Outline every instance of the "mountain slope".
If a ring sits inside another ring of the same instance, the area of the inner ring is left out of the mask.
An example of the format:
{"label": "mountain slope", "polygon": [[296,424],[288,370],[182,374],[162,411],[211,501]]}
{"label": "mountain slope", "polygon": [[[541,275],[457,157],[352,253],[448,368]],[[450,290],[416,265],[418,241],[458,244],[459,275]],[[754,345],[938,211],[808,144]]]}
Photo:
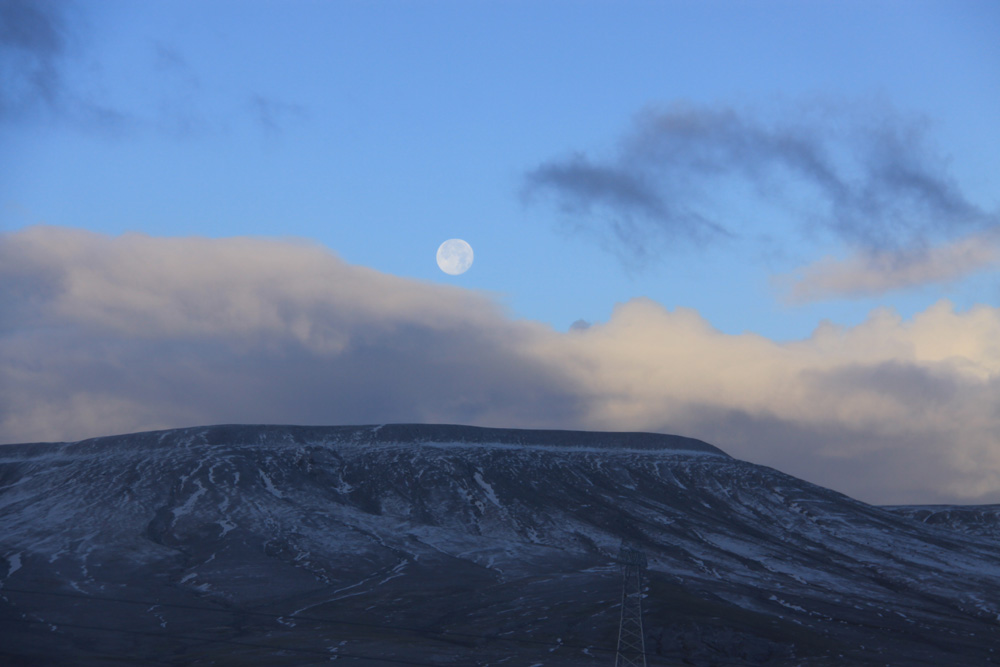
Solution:
{"label": "mountain slope", "polygon": [[959,506],[941,505],[891,506],[882,508],[899,515],[907,517],[931,526],[946,528],[967,534],[980,536],[1000,541],[1000,505],[990,505]]}
{"label": "mountain slope", "polygon": [[612,664],[622,585],[614,559],[623,538],[645,550],[649,561],[644,617],[649,664],[990,664],[1000,616],[1000,560],[995,539],[917,521],[903,513],[872,507],[768,468],[742,462],[701,441],[663,435],[490,429],[455,426],[391,425],[370,427],[219,426],[117,436],[72,443],[13,445],[0,448],[0,556],[0,656],[27,664],[67,661],[104,665],[114,657],[170,664],[305,664],[336,659],[340,664],[529,665]]}

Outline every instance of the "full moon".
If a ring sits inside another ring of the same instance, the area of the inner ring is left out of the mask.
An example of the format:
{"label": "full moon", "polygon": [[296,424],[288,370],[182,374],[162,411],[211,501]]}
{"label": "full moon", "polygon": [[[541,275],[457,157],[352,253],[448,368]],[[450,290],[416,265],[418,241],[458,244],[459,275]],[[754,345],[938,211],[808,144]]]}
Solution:
{"label": "full moon", "polygon": [[436,258],[439,268],[444,272],[451,275],[458,275],[467,271],[473,263],[473,250],[467,242],[461,239],[449,239],[441,244],[438,248]]}

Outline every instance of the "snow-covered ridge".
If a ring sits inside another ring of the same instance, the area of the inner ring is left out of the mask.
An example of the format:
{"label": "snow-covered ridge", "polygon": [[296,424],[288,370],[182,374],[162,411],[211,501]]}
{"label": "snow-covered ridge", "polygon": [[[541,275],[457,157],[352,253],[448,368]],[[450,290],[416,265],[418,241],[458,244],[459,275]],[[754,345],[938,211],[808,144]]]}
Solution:
{"label": "snow-covered ridge", "polygon": [[224,444],[228,446],[258,445],[266,442],[269,447],[296,446],[307,444],[330,444],[376,448],[391,446],[467,447],[505,449],[523,448],[557,451],[644,453],[661,451],[673,454],[698,454],[730,458],[725,452],[703,441],[681,436],[639,432],[603,432],[560,430],[505,429],[458,425],[411,424],[386,424],[382,425],[347,426],[233,425],[220,425],[144,432],[95,438],[69,443],[36,443],[0,446],[0,461],[9,456],[77,455],[102,454],[113,441],[116,449],[135,447],[147,451],[151,448]]}
{"label": "snow-covered ridge", "polygon": [[997,545],[1000,508],[876,508],[765,467],[735,459],[696,439],[645,433],[596,433],[399,424],[378,426],[207,426],[75,441],[0,446],[0,651],[38,657],[37,664],[81,664],[79,656],[127,655],[153,662],[169,651],[178,664],[218,664],[219,651],[239,650],[242,663],[285,664],[289,647],[329,657],[359,656],[447,666],[529,664],[562,667],[607,664],[620,618],[620,573],[615,558],[624,540],[643,548],[648,560],[644,623],[653,664],[860,665],[990,665],[1000,622],[1000,556]]}

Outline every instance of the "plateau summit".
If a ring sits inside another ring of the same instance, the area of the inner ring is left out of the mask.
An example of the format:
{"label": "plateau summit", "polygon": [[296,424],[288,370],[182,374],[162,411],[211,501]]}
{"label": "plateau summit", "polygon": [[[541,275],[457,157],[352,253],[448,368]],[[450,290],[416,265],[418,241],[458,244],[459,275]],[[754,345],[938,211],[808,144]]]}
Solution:
{"label": "plateau summit", "polygon": [[461,426],[400,424],[377,426],[210,426],[106,437],[70,443],[38,443],[0,446],[0,656],[6,664],[106,664],[117,661],[171,665],[284,664],[577,666],[614,664],[622,588],[618,554],[623,541],[643,552],[643,639],[648,665],[981,665],[1000,661],[1000,556],[996,507],[874,507],[763,466],[741,461],[702,441],[670,435],[494,429]]}

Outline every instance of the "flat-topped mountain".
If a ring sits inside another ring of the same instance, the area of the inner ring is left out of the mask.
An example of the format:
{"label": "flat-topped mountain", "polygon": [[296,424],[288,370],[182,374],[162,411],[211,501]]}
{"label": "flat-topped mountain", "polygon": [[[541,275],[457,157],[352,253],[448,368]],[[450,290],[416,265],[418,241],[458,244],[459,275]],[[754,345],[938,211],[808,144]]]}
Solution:
{"label": "flat-topped mountain", "polygon": [[171,664],[309,664],[330,661],[362,665],[613,665],[620,613],[621,579],[615,559],[623,539],[646,554],[644,621],[648,664],[898,665],[991,664],[1000,615],[1000,550],[993,534],[964,530],[962,521],[929,522],[914,508],[876,508],[765,467],[737,460],[701,440],[657,434],[491,429],[443,425],[358,426],[214,426],[106,437],[76,442],[0,446],[0,657],[12,664],[106,664],[113,661]]}

